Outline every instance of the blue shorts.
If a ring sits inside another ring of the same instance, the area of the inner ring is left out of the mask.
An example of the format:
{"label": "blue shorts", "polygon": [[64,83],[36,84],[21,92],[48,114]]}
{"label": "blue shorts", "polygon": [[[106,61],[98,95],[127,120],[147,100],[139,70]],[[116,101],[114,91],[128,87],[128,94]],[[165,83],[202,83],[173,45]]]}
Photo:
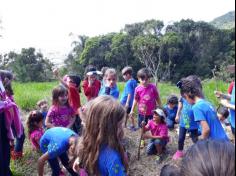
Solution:
{"label": "blue shorts", "polygon": [[158,139],[151,139],[147,147],[147,153],[148,155],[152,155],[157,154],[156,145],[159,145],[163,147],[164,148],[167,144],[168,142],[166,140]]}

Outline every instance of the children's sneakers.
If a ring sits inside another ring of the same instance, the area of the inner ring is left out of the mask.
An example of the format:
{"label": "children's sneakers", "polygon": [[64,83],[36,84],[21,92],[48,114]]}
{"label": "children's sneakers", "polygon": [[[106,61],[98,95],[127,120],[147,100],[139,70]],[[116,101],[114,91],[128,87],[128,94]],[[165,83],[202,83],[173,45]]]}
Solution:
{"label": "children's sneakers", "polygon": [[183,152],[178,150],[173,157],[173,160],[177,160],[183,157],[184,155],[184,153]]}
{"label": "children's sneakers", "polygon": [[156,160],[156,164],[161,164],[161,163],[163,159],[162,155],[157,155],[156,158],[155,162]]}
{"label": "children's sneakers", "polygon": [[23,152],[19,152],[11,151],[11,159],[13,160],[17,160],[22,158],[23,156]]}
{"label": "children's sneakers", "polygon": [[129,126],[128,129],[134,132],[135,131],[137,130],[135,126]]}

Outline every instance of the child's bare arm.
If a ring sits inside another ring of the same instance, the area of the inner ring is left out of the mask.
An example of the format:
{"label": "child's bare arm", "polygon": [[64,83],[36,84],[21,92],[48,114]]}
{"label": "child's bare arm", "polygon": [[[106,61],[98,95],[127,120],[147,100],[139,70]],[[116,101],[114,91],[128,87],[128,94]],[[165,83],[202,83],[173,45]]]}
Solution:
{"label": "child's bare arm", "polygon": [[46,162],[49,158],[49,156],[48,152],[44,154],[38,159],[38,176],[43,176],[44,174],[44,166]]}
{"label": "child's bare arm", "polygon": [[56,77],[61,83],[62,84],[67,88],[68,88],[68,86],[66,82],[61,78],[59,74],[58,69],[54,69],[53,72]]}
{"label": "child's bare arm", "polygon": [[180,116],[183,106],[182,102],[179,102],[178,107],[177,113],[176,116],[175,121],[178,123],[180,119]]}
{"label": "child's bare arm", "polygon": [[75,116],[71,116],[70,123],[67,127],[68,128],[72,128],[73,124],[74,125],[76,118]]}
{"label": "child's bare arm", "polygon": [[128,109],[129,108],[129,104],[131,99],[131,94],[128,94],[128,95],[125,107]]}
{"label": "child's bare arm", "polygon": [[133,103],[132,109],[131,110],[130,115],[134,115],[134,109],[136,108],[137,104],[138,103],[136,99],[135,99]]}
{"label": "child's bare arm", "polygon": [[210,129],[208,123],[206,121],[202,121],[200,122],[202,129],[202,136],[201,134],[200,139],[207,139],[208,138],[210,133]]}
{"label": "child's bare arm", "polygon": [[45,124],[47,128],[53,128],[54,126],[51,122],[51,120],[49,116],[47,116],[45,120]]}
{"label": "child's bare arm", "polygon": [[159,107],[162,107],[162,103],[159,95],[157,99],[158,100],[156,100]]}

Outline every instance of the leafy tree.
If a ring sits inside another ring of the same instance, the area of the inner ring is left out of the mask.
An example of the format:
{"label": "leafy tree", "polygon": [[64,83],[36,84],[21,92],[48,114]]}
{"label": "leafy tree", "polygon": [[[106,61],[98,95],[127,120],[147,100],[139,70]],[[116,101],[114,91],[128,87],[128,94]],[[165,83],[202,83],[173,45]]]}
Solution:
{"label": "leafy tree", "polygon": [[152,35],[148,35],[146,36],[139,36],[134,39],[132,43],[134,54],[138,59],[139,57],[140,62],[144,64],[148,69],[150,69],[152,75],[155,81],[156,84],[157,82],[159,77],[160,71],[159,73],[160,66],[162,62],[161,57],[161,49],[160,42],[156,36]]}

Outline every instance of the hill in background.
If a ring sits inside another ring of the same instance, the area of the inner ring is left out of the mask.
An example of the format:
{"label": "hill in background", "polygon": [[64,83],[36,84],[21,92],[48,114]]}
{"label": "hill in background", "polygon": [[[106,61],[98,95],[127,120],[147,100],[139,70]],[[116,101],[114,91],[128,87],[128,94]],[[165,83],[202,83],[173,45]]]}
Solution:
{"label": "hill in background", "polygon": [[232,12],[229,12],[226,14],[216,18],[211,22],[210,23],[216,27],[220,29],[230,29],[235,27],[235,11],[230,11]]}

